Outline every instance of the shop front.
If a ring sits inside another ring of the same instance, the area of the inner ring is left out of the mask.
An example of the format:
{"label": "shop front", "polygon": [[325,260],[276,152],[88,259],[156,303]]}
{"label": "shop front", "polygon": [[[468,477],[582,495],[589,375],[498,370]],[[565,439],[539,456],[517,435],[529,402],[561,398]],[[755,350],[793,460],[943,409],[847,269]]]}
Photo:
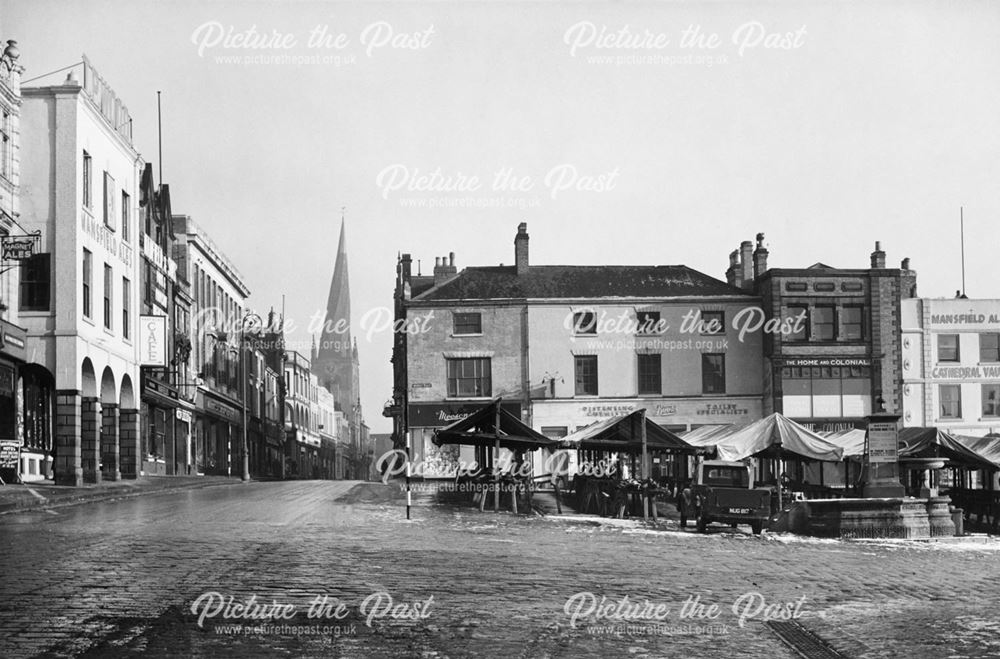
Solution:
{"label": "shop front", "polygon": [[54,378],[45,368],[37,364],[26,363],[26,330],[0,319],[0,477],[6,482],[30,482],[43,480],[51,477],[53,463],[52,420]]}
{"label": "shop front", "polygon": [[835,432],[864,427],[868,416],[872,413],[875,394],[873,364],[869,357],[845,356],[774,358],[772,370],[774,410],[816,432]]}
{"label": "shop front", "polygon": [[[166,475],[176,473],[177,449],[176,445],[175,422],[178,403],[178,394],[176,389],[146,374],[143,379],[140,411],[142,470],[145,475]],[[183,462],[183,453],[179,457]]]}
{"label": "shop front", "polygon": [[241,413],[235,402],[223,398],[212,392],[200,390],[196,398],[195,427],[195,451],[194,460],[199,474],[223,475],[239,475],[242,444]]}
{"label": "shop front", "polygon": [[561,437],[599,421],[630,414],[640,409],[646,409],[646,417],[661,427],[676,433],[684,432],[705,425],[743,424],[759,420],[762,415],[762,404],[759,396],[728,396],[724,398],[704,397],[676,398],[646,397],[619,399],[591,399],[539,400],[533,402],[532,415],[533,427],[547,436]]}

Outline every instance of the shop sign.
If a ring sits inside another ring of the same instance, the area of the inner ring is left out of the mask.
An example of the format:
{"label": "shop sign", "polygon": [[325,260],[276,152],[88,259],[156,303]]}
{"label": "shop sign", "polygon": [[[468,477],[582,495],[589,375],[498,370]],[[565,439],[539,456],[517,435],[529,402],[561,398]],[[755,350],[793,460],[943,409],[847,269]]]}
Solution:
{"label": "shop sign", "polygon": [[898,430],[895,422],[871,422],[868,426],[868,462],[873,463],[893,463],[898,461]]}
{"label": "shop sign", "polygon": [[167,329],[165,316],[149,315],[140,315],[140,334],[138,338],[140,353],[140,366],[167,367]]}
{"label": "shop sign", "polygon": [[26,331],[6,321],[0,320],[0,350],[9,355],[18,358],[22,360],[26,360]]}
{"label": "shop sign", "polygon": [[708,403],[703,407],[696,410],[696,416],[749,416],[749,410],[747,407],[743,407],[736,403]]}
{"label": "shop sign", "polygon": [[176,419],[183,422],[191,423],[192,419],[192,415],[190,411],[186,410],[178,409],[176,411]]}
{"label": "shop sign", "polygon": [[937,367],[931,369],[931,375],[932,379],[1000,379],[1000,365],[996,366],[979,366],[957,367]]}
{"label": "shop sign", "polygon": [[41,232],[37,231],[30,234],[18,235],[7,235],[0,237],[0,251],[2,251],[2,261],[5,262],[27,260],[40,251],[40,244]]}
{"label": "shop sign", "polygon": [[871,367],[871,359],[867,358],[787,358],[789,359],[780,360],[784,366],[795,367],[829,366],[834,367]]}
{"label": "shop sign", "polygon": [[[416,403],[409,405],[408,416],[408,423],[410,427],[443,427],[465,418],[483,407],[486,403]],[[521,403],[501,401],[501,408],[507,411],[521,420]]]}
{"label": "shop sign", "polygon": [[[585,405],[582,409],[582,414],[587,417],[604,418],[609,418],[629,414],[636,410],[636,403],[630,404],[603,404]],[[654,416],[660,416],[655,413]]]}

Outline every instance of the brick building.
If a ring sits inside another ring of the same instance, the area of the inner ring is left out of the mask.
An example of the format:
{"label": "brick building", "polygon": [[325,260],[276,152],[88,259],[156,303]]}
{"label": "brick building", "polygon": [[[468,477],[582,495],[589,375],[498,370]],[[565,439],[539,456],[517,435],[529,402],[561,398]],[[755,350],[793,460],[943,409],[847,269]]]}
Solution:
{"label": "brick building", "polygon": [[760,297],[767,321],[776,321],[771,331],[763,332],[764,415],[776,411],[821,431],[859,426],[872,411],[877,410],[880,396],[889,412],[902,413],[903,399],[900,327],[901,301],[916,296],[916,273],[909,268],[909,259],[904,259],[899,269],[886,268],[886,256],[877,242],[867,269],[841,269],[818,263],[802,269],[767,269],[768,250],[763,245],[763,234],[758,234],[756,247],[747,240],[731,254],[727,278],[731,285],[756,293]]}

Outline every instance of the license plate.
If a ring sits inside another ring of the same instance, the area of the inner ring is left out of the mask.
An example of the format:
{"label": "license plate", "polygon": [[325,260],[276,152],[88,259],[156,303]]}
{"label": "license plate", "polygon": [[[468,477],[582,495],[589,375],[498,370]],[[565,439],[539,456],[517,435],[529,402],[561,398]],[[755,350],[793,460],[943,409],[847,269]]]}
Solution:
{"label": "license plate", "polygon": [[750,514],[753,510],[749,508],[729,508],[729,514]]}

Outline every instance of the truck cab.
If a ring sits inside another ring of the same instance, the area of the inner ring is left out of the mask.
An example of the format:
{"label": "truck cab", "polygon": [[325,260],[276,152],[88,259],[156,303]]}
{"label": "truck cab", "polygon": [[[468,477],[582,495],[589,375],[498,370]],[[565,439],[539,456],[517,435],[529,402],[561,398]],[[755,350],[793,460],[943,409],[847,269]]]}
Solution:
{"label": "truck cab", "polygon": [[769,519],[771,504],[771,489],[766,487],[754,487],[753,475],[750,466],[742,462],[732,462],[717,460],[703,460],[697,466],[695,483],[683,492],[679,502],[682,527],[686,527],[688,517],[693,517],[698,532],[705,532],[707,525],[713,522],[727,523],[732,525],[749,524],[754,534],[759,534]]}

